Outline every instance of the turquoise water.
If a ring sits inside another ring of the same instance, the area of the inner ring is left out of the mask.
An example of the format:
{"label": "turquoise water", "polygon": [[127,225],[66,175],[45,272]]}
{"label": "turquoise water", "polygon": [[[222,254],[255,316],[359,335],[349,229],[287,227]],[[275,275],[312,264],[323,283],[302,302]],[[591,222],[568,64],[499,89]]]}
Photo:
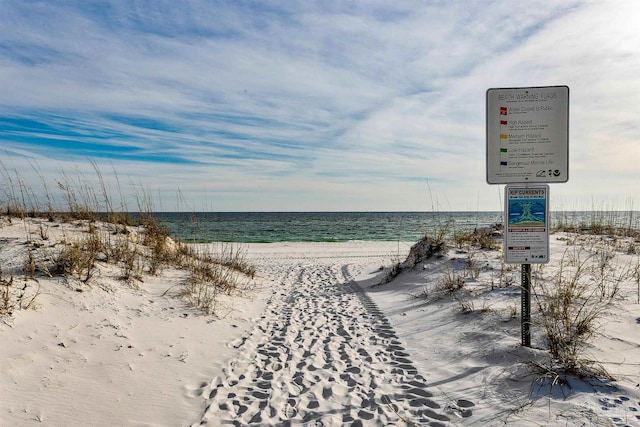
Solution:
{"label": "turquoise water", "polygon": [[[161,224],[166,225],[173,235],[187,242],[210,242],[214,241],[252,243],[263,243],[293,241],[320,242],[363,241],[418,241],[427,231],[432,233],[447,224],[450,232],[457,230],[470,230],[503,222],[503,212],[265,212],[219,213],[203,212],[201,213],[158,213],[154,214]],[[640,212],[565,212],[551,212],[551,226],[563,225],[588,227],[595,224],[628,228],[640,230]]]}
{"label": "turquoise water", "polygon": [[178,237],[183,241],[209,242],[214,241],[240,242],[244,243],[298,241],[316,242],[367,241],[417,241],[424,235],[425,231],[439,227],[449,221],[458,229],[472,229],[476,227],[489,225],[501,221],[502,212],[455,212],[451,213],[389,212],[292,212],[226,213],[159,213],[155,214],[159,221],[171,229],[171,234]]}

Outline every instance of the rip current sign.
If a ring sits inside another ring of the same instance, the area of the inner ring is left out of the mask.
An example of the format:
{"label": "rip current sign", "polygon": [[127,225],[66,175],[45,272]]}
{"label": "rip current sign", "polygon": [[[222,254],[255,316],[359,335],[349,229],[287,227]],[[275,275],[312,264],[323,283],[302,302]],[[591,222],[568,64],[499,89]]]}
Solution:
{"label": "rip current sign", "polygon": [[549,198],[549,185],[506,185],[505,190],[505,225],[504,246],[505,262],[509,264],[541,264],[549,262],[549,229],[550,223],[548,202]]}

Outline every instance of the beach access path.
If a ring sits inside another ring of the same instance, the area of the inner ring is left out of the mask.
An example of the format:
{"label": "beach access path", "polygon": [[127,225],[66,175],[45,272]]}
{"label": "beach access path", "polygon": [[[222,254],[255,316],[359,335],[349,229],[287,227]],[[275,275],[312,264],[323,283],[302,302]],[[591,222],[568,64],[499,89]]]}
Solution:
{"label": "beach access path", "polygon": [[[230,344],[239,350],[238,357],[231,360],[222,375],[203,385],[201,393],[207,400],[207,408],[199,425],[372,425],[446,425],[452,419],[472,417],[474,403],[464,397],[452,402],[427,385],[425,377],[418,370],[385,316],[355,282],[354,275],[360,273],[366,258],[389,257],[378,253],[338,253],[324,252],[325,258],[301,253],[259,256],[254,246],[250,252],[263,269],[270,269],[269,274],[274,285],[264,312],[252,329]],[[291,262],[291,256],[299,257],[298,262]]]}

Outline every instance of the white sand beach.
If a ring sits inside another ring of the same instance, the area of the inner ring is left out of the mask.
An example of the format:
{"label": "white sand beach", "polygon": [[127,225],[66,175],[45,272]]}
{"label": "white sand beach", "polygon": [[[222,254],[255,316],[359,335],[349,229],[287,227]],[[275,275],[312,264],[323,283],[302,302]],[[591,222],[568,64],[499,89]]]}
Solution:
{"label": "white sand beach", "polygon": [[[45,219],[14,220],[0,224],[0,263],[3,280],[13,275],[14,287],[24,293],[23,300],[39,292],[31,307],[2,316],[0,324],[0,426],[219,426],[223,425],[396,426],[640,426],[640,311],[637,269],[639,255],[628,248],[640,246],[634,239],[557,233],[551,235],[551,264],[534,268],[534,280],[551,282],[565,266],[570,253],[596,262],[606,250],[606,264],[601,269],[620,289],[619,297],[596,322],[598,329],[584,352],[606,376],[580,378],[553,371],[541,326],[534,322],[531,349],[520,346],[520,267],[503,265],[499,250],[448,247],[445,251],[406,269],[389,283],[381,284],[390,266],[405,259],[413,242],[282,243],[246,245],[248,260],[258,268],[249,290],[233,297],[220,297],[213,315],[204,315],[176,295],[185,273],[169,267],[157,275],[145,275],[135,287],[122,282],[120,268],[98,260],[98,272],[86,285],[42,273],[26,280],[23,271],[30,247],[49,248],[86,230],[81,225],[44,223],[49,233],[45,241],[36,231]],[[443,292],[443,277],[460,277],[459,289],[451,293]]]}

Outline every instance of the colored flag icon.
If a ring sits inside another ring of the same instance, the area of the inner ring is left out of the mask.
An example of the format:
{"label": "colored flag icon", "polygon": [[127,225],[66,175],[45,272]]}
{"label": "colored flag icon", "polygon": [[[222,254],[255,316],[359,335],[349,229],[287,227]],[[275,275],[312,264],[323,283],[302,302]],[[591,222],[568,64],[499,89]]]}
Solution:
{"label": "colored flag icon", "polygon": [[500,107],[500,115],[505,115],[506,117],[507,113],[507,107]]}
{"label": "colored flag icon", "polygon": [[500,135],[500,139],[508,139],[508,135],[506,134],[502,134],[502,132]]}
{"label": "colored flag icon", "polygon": [[506,120],[501,120],[500,123],[502,125],[507,125],[508,123],[508,121]]}
{"label": "colored flag icon", "polygon": [[500,164],[502,166],[507,166],[507,162],[505,161],[501,161]]}
{"label": "colored flag icon", "polygon": [[508,149],[506,148],[500,148],[500,152],[503,153],[507,153],[508,151]]}

